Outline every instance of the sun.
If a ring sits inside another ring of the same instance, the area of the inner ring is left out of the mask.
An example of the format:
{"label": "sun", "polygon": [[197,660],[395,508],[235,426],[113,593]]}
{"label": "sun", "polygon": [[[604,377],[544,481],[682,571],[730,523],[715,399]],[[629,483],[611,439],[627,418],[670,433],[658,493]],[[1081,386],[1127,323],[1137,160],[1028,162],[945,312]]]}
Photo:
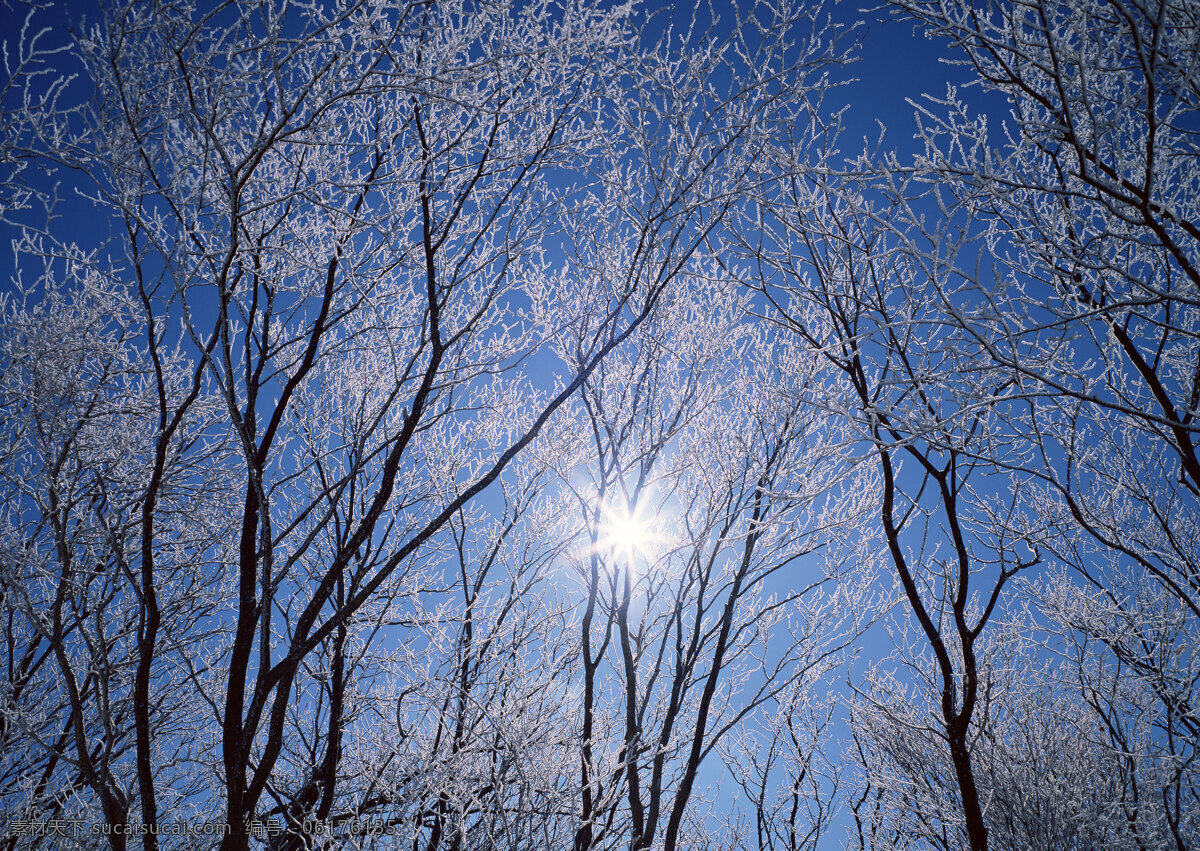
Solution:
{"label": "sun", "polygon": [[601,536],[596,545],[619,556],[628,562],[632,562],[637,555],[645,555],[652,550],[657,539],[651,523],[639,510],[631,510],[627,507],[622,508],[607,506],[603,509],[605,517]]}

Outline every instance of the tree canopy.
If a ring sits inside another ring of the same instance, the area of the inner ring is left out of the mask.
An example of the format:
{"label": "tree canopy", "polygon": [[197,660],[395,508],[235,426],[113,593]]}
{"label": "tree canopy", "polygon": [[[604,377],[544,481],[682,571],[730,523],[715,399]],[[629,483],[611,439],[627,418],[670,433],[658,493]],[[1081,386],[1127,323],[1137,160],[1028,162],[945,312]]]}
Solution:
{"label": "tree canopy", "polygon": [[[5,25],[0,101],[0,221],[9,243],[0,283],[0,810],[6,848],[442,849],[1186,849],[1200,844],[1200,10],[1194,0],[897,0],[871,13],[778,0],[692,10],[588,0],[225,0],[124,0],[86,10],[50,0],[0,0]],[[911,101],[912,124],[853,140],[873,105],[843,98],[857,71],[879,72],[866,33],[885,20],[916,28],[956,82]]]}

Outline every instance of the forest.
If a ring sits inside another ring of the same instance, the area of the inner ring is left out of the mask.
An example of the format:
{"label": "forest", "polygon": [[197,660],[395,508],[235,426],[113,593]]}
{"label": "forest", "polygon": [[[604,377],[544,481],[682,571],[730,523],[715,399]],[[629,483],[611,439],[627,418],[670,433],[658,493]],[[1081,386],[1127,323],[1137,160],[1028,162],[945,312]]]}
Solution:
{"label": "forest", "polygon": [[[797,851],[801,849],[1183,849],[1200,847],[1200,2],[1196,0],[889,0],[880,8],[797,0],[671,6],[628,0],[0,0],[0,847],[7,849],[546,851]],[[915,37],[946,79],[900,104],[905,121],[884,123],[872,80],[926,77],[878,51],[881,28]]]}

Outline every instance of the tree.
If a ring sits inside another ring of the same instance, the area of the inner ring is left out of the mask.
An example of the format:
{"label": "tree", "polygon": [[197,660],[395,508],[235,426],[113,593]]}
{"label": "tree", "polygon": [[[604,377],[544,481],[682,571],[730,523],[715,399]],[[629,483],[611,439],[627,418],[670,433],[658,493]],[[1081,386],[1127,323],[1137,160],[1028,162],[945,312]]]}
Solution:
{"label": "tree", "polygon": [[[730,847],[738,841],[734,824],[718,839],[695,808],[699,772],[733,734],[762,735],[771,706],[787,711],[821,698],[795,692],[818,678],[863,629],[867,587],[844,582],[848,548],[837,545],[838,534],[855,521],[863,505],[835,450],[834,426],[812,410],[810,394],[820,365],[803,350],[747,321],[734,283],[713,267],[704,308],[683,300],[667,305],[639,331],[632,345],[597,369],[581,387],[578,447],[563,474],[579,512],[584,544],[572,559],[579,581],[581,702],[580,822],[575,848],[695,847],[704,836]],[[765,736],[784,747],[789,729],[783,724]]]}
{"label": "tree", "polygon": [[[570,4],[344,4],[114,4],[70,43],[90,90],[62,81],[59,96],[38,102],[38,120],[6,125],[6,147],[82,192],[112,236],[77,249],[62,222],[27,222],[16,274],[36,278],[7,317],[6,385],[14,430],[5,473],[13,493],[7,531],[15,557],[5,579],[10,659],[31,661],[8,676],[12,727],[45,776],[65,772],[78,811],[102,810],[108,845],[123,849],[130,824],[146,849],[195,840],[159,835],[202,819],[227,823],[222,848],[246,848],[255,819],[280,819],[279,847],[302,847],[306,820],[344,826],[365,815],[407,827],[427,848],[467,845],[554,787],[511,787],[515,741],[500,742],[481,720],[479,700],[516,701],[551,761],[556,746],[531,688],[507,655],[549,641],[498,600],[534,605],[525,578],[545,554],[506,559],[530,498],[514,466],[560,409],[659,307],[696,281],[695,253],[747,187],[757,139],[797,112],[796,75],[821,69],[831,53],[801,54],[799,66],[756,64],[744,38],[699,43],[684,57],[671,39],[643,48],[627,7]],[[63,805],[14,781],[5,808],[43,814]],[[34,315],[46,350],[75,361],[25,366]],[[512,503],[485,532],[477,506],[499,493]],[[424,671],[403,646],[430,640],[440,657]],[[379,732],[380,705],[395,706],[394,738]],[[505,583],[488,578],[502,554],[513,571]],[[10,171],[5,186],[27,187],[33,178]],[[44,410],[54,414],[50,438],[37,430]],[[516,646],[492,652],[485,634]],[[58,382],[30,388],[33,373]]]}
{"label": "tree", "polygon": [[[143,362],[131,335],[140,308],[125,289],[93,273],[84,257],[72,257],[61,284],[47,268],[43,289],[5,307],[1,404],[5,413],[4,492],[5,573],[3,587],[7,668],[2,736],[5,742],[4,792],[8,811],[31,817],[78,817],[90,790],[108,817],[122,816],[129,805],[129,769],[138,731],[151,729],[170,758],[181,758],[181,744],[201,716],[182,691],[156,693],[152,705],[138,704],[130,692],[150,679],[169,679],[171,667],[194,670],[205,663],[203,648],[213,637],[212,613],[220,607],[221,591],[212,567],[231,531],[222,497],[227,481],[228,445],[204,440],[205,417],[216,409],[211,399],[191,407],[156,448],[136,440],[160,414],[160,402],[179,397],[186,384],[176,357],[160,362],[157,374]],[[149,504],[154,506],[165,548],[175,556],[163,570],[159,609],[168,616],[156,656],[142,655],[145,613],[132,576],[141,554],[139,530]]]}
{"label": "tree", "polygon": [[[1002,707],[1006,717],[997,719],[997,735],[986,743],[989,781],[1007,848],[1035,843],[1049,847],[1103,846],[1117,848],[1176,847],[1196,830],[1191,819],[1189,767],[1195,736],[1161,709],[1161,697],[1146,678],[1132,672],[1082,627],[1081,618],[1102,622],[1113,618],[1098,597],[1082,599],[1071,575],[1061,572],[1029,589],[1033,612],[1007,627],[1002,652],[1007,658]],[[1145,597],[1159,596],[1159,615],[1129,626],[1123,640],[1136,641],[1148,633],[1160,636],[1181,624],[1162,603],[1167,595],[1159,586],[1144,585],[1140,593]],[[1175,673],[1195,663],[1184,654],[1165,670]]]}
{"label": "tree", "polygon": [[[916,742],[910,732],[923,714],[906,708],[912,676],[896,679],[891,698],[876,702],[860,750],[869,779],[858,810],[876,809],[860,836],[895,845],[915,833],[952,847],[960,841],[943,801],[958,796],[971,846],[987,843],[983,801],[990,797],[1002,822],[1034,797],[1032,789],[992,784],[1004,771],[983,746],[1006,735],[987,726],[1037,706],[1063,713],[1046,728],[1104,730],[1108,751],[1085,758],[1120,770],[1104,807],[1126,811],[1129,825],[1107,827],[1106,841],[1191,844],[1195,830],[1185,816],[1194,797],[1192,699],[1197,561],[1196,401],[1200,386],[1195,300],[1196,10],[1186,3],[1025,3],[1004,7],[949,1],[894,5],[959,48],[988,93],[1004,96],[1013,118],[998,148],[977,105],[952,91],[919,107],[924,152],[911,167],[892,156],[862,159],[815,173],[804,166],[823,149],[796,146],[780,155],[780,180],[764,202],[767,238],[742,227],[741,253],[756,264],[750,284],[774,299],[773,314],[845,365],[866,442],[873,446],[884,472],[883,530],[910,609],[921,623],[928,653],[944,674],[929,685],[952,698],[942,711],[953,759],[953,779],[935,762],[937,735]],[[1001,591],[1018,570],[1041,558],[1071,564],[1080,580],[1067,593],[1062,585],[1022,628],[1037,633],[1047,617],[1059,627],[1045,640],[1075,647],[1075,678],[1055,667],[1036,695],[1012,686],[971,733],[971,706],[986,693],[984,623],[1005,612]],[[900,806],[934,820],[889,822],[887,783],[925,792]],[[949,546],[959,574],[933,569],[927,587],[907,565]],[[1003,845],[1049,840],[1020,832],[1010,820],[992,840]],[[954,526],[978,525],[977,544],[960,545]],[[895,458],[916,461],[919,478],[908,478]],[[986,594],[972,605],[966,589],[982,580]],[[942,513],[940,528],[928,525],[929,512]],[[880,726],[881,712],[902,725]]]}
{"label": "tree", "polygon": [[[814,848],[842,817],[860,848],[1190,847],[1198,836],[1197,754],[1200,324],[1197,265],[1197,10],[1189,2],[896,0],[895,9],[949,40],[980,81],[979,95],[934,97],[917,106],[921,152],[912,163],[880,149],[846,161],[824,95],[845,55],[819,12],[772,0],[739,5],[721,27],[700,9],[682,24],[604,2],[116,2],[61,29],[53,5],[0,0],[15,16],[0,84],[0,225],[16,238],[0,308],[0,598],[5,663],[0,694],[0,799],[9,822],[87,826],[77,836],[8,835],[7,847],[411,848]],[[1011,111],[1001,142],[974,112],[1001,99]]]}
{"label": "tree", "polygon": [[1194,613],[1195,546],[1185,520],[1200,488],[1195,419],[1200,383],[1195,296],[1200,280],[1194,265],[1198,237],[1194,194],[1196,129],[1189,123],[1199,98],[1190,68],[1197,33],[1191,6],[1170,2],[1142,7],[1117,3],[1028,4],[1003,15],[981,15],[966,4],[910,4],[903,8],[959,45],[988,87],[1004,95],[1012,106],[1015,136],[1006,150],[991,151],[985,122],[972,118],[960,99],[946,101],[945,116],[923,109],[927,148],[921,167],[986,229],[999,287],[977,281],[980,309],[953,311],[958,321],[993,358],[1026,384],[1047,391],[1029,418],[1042,451],[1047,481],[1062,499],[1072,522],[1157,577]]}
{"label": "tree", "polygon": [[837,691],[823,666],[815,666],[795,680],[790,690],[777,701],[777,711],[766,719],[765,731],[738,730],[723,749],[726,761],[753,814],[753,841],[742,840],[743,847],[795,851],[818,848],[836,822],[845,771],[830,735],[839,703],[829,697]]}
{"label": "tree", "polygon": [[[920,108],[925,151],[917,166],[943,191],[944,208],[965,211],[989,245],[985,272],[963,274],[959,288],[937,294],[948,315],[1008,378],[1027,404],[1011,413],[1034,458],[1012,458],[1013,468],[1042,482],[1046,494],[1037,503],[1050,553],[1076,570],[1074,590],[1061,585],[1045,613],[1058,621],[1068,645],[1077,645],[1080,695],[1107,730],[1125,729],[1111,743],[1113,756],[1131,753],[1141,801],[1162,801],[1165,828],[1143,834],[1180,848],[1194,842],[1196,827],[1183,817],[1195,800],[1194,647],[1200,626],[1196,596],[1200,557],[1194,517],[1200,509],[1197,415],[1200,396],[1200,324],[1196,193],[1197,163],[1196,9],[1192,3],[1032,2],[1003,8],[956,2],[896,3],[931,32],[948,37],[988,91],[1002,97],[1011,111],[1003,143],[997,148],[986,124],[953,92]],[[1160,716],[1154,735],[1126,737],[1144,725],[1150,695]],[[1115,691],[1089,681],[1121,680]],[[1149,813],[1143,803],[1133,823]]]}
{"label": "tree", "polygon": [[[986,717],[976,712],[988,685],[985,629],[1006,603],[1012,578],[1040,562],[1039,542],[1045,531],[1033,523],[1026,480],[1010,474],[1014,436],[1007,419],[1009,377],[948,321],[940,297],[957,285],[959,255],[970,251],[971,243],[950,217],[927,228],[917,212],[927,201],[925,187],[897,168],[882,169],[865,158],[840,175],[805,168],[802,148],[778,151],[775,189],[755,212],[758,230],[734,249],[746,260],[746,284],[764,296],[767,317],[798,336],[833,367],[825,404],[836,410],[850,437],[847,449],[860,464],[873,463],[879,480],[876,535],[892,567],[901,618],[888,668],[897,664],[907,672],[902,677],[877,666],[860,692],[856,729],[859,751],[884,752],[900,770],[890,791],[880,776],[867,779],[868,787],[891,795],[880,803],[899,823],[883,831],[947,847],[988,848],[985,806],[970,751]],[[956,810],[933,810],[910,790],[922,782],[932,790],[953,789]],[[925,745],[909,748],[918,736],[929,739]]]}

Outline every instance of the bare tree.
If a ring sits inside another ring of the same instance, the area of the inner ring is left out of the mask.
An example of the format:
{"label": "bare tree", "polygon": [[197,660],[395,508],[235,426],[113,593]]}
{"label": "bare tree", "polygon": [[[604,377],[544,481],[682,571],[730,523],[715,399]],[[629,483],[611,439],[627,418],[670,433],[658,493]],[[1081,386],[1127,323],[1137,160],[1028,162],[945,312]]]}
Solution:
{"label": "bare tree", "polygon": [[[54,7],[19,3],[0,86],[0,220],[16,237],[0,313],[0,598],[5,666],[0,704],[0,804],[10,822],[79,819],[96,829],[71,837],[9,835],[7,846],[275,848],[812,848],[828,834],[843,800],[859,847],[1189,847],[1197,842],[1200,510],[1200,277],[1197,273],[1197,10],[1191,0],[1039,2],[984,7],[962,0],[897,0],[896,8],[944,37],[1012,112],[1001,143],[955,91],[918,106],[923,151],[912,164],[886,154],[839,161],[837,117],[822,116],[827,73],[845,58],[819,14],[782,0],[739,5],[725,25],[640,23],[634,8],[598,2],[129,2],[62,30],[47,29]],[[889,608],[888,649],[852,675],[844,704],[828,685],[867,622]]]}
{"label": "bare tree", "polygon": [[978,280],[979,309],[951,311],[991,357],[1024,383],[1047,390],[1030,419],[1045,462],[1045,477],[1066,505],[1065,524],[1073,522],[1165,584],[1193,614],[1196,547],[1189,520],[1200,486],[1195,444],[1200,372],[1197,344],[1196,198],[1189,188],[1195,179],[1197,134],[1190,120],[1199,105],[1194,73],[1197,30],[1194,8],[1185,3],[1026,4],[1001,15],[979,15],[967,4],[900,4],[934,30],[954,39],[988,87],[1006,96],[1014,111],[1013,141],[993,153],[986,126],[957,98],[923,109],[927,149],[921,165],[987,232],[997,286]]}
{"label": "bare tree", "polygon": [[[280,819],[279,847],[306,845],[305,822],[340,824],[375,815],[430,848],[471,846],[537,798],[552,822],[557,781],[513,786],[521,737],[485,723],[499,707],[518,706],[536,750],[556,759],[552,699],[536,711],[544,683],[513,668],[512,653],[554,648],[528,579],[554,548],[510,554],[537,492],[505,472],[666,297],[683,303],[701,278],[695,254],[751,181],[758,138],[797,113],[794,64],[756,65],[744,39],[696,41],[685,55],[672,37],[643,48],[626,6],[387,3],[344,4],[116,4],[80,32],[69,48],[89,85],[40,104],[41,121],[13,125],[10,142],[83,192],[112,238],[78,249],[54,221],[18,251],[18,275],[34,276],[25,305],[8,315],[5,373],[16,425],[5,478],[20,493],[9,520],[13,551],[37,555],[8,560],[9,659],[30,661],[9,671],[9,698],[46,714],[22,716],[23,746],[52,771],[79,773],[62,785],[79,811],[103,812],[102,840],[122,849],[132,829],[146,849],[196,841],[174,829],[222,819],[222,848],[246,848],[257,819]],[[43,347],[67,359],[73,338],[87,344],[73,363],[25,367],[25,316],[42,314]],[[31,814],[62,805],[14,783]],[[815,35],[801,68],[818,71],[829,58]],[[510,500],[507,512],[478,514],[482,498]],[[381,705],[395,707],[390,736],[377,733]],[[519,841],[535,847],[547,837],[529,821]],[[36,429],[46,409],[59,415],[47,437]],[[31,393],[24,375],[56,377]],[[408,643],[432,650],[426,665]],[[81,586],[81,562],[97,579]],[[68,111],[71,94],[91,98]]]}
{"label": "bare tree", "polygon": [[[624,352],[606,361],[581,387],[580,464],[565,472],[579,510],[585,544],[574,559],[581,592],[581,809],[575,848],[694,846],[703,830],[717,845],[734,843],[733,831],[718,840],[693,813],[701,766],[732,732],[763,727],[767,708],[798,705],[795,690],[813,681],[862,629],[864,588],[841,581],[845,554],[831,541],[863,507],[830,438],[832,425],[810,405],[815,358],[747,322],[733,282],[716,275],[714,267],[703,312],[683,300],[663,308]],[[770,737],[788,736],[786,723]]]}
{"label": "bare tree", "polygon": [[4,20],[6,32],[0,44],[3,67],[0,78],[0,210],[0,222],[11,225],[30,224],[29,213],[45,213],[44,207],[53,197],[45,186],[39,186],[30,173],[34,161],[26,144],[45,114],[63,106],[59,99],[66,81],[56,62],[67,49],[63,44],[57,44],[50,27],[45,26],[37,10],[45,4],[23,0],[6,0],[0,7],[0,20]]}
{"label": "bare tree", "polygon": [[[760,730],[740,728],[721,749],[736,783],[749,803],[752,816],[752,839],[743,839],[739,847],[794,851],[819,848],[830,833],[844,804],[841,798],[845,766],[831,734],[839,707],[836,685],[829,676],[835,664],[811,666],[776,702],[776,709]],[[863,594],[857,602],[863,606]]]}
{"label": "bare tree", "polygon": [[[62,268],[46,267],[39,288],[6,308],[2,369],[5,420],[5,604],[7,674],[4,721],[7,806],[28,817],[77,815],[84,790],[94,793],[109,818],[129,807],[138,734],[153,732],[168,760],[182,758],[189,730],[201,720],[182,692],[176,669],[201,666],[222,596],[213,568],[229,536],[227,443],[203,431],[217,406],[211,398],[182,408],[161,441],[149,448],[136,437],[157,420],[163,406],[186,396],[187,380],[176,355],[159,362],[157,372],[144,362],[130,329],[137,328],[140,307],[119,284],[99,278],[84,257],[67,258],[66,281],[55,280]],[[144,654],[146,612],[135,581],[148,514],[161,527],[161,550],[171,552],[159,594],[167,619],[156,655]]]}
{"label": "bare tree", "polygon": [[[1196,578],[1200,573],[1198,427],[1200,388],[1200,287],[1196,195],[1199,91],[1195,71],[1200,32],[1194,3],[1030,2],[1003,8],[956,2],[895,4],[933,32],[948,37],[988,90],[1004,98],[1011,117],[1001,140],[954,93],[920,107],[926,151],[917,165],[942,191],[943,208],[966,213],[987,242],[989,263],[964,277],[962,287],[937,294],[951,320],[1002,370],[1028,404],[1010,412],[1035,457],[1012,460],[1013,468],[1042,482],[1046,495],[1037,501],[1041,524],[1056,531],[1045,542],[1047,551],[1077,571],[1073,591],[1061,584],[1046,612],[1060,623],[1065,641],[1078,648],[1079,698],[1092,707],[1104,729],[1124,731],[1110,742],[1113,758],[1125,753],[1138,766],[1127,771],[1121,807],[1138,798],[1134,825],[1161,813],[1165,834],[1146,828],[1147,843],[1185,847],[1196,842],[1196,826],[1183,815],[1195,808],[1195,647],[1200,628]],[[1159,704],[1155,735],[1129,737],[1147,718],[1146,698]],[[1120,678],[1116,691],[1088,681]]]}
{"label": "bare tree", "polygon": [[[882,825],[882,833],[908,834],[943,847],[988,847],[984,800],[972,759],[972,743],[985,719],[978,707],[987,689],[986,627],[1005,606],[1012,577],[1038,562],[1041,532],[1032,519],[1027,478],[1011,475],[1012,431],[1008,418],[1010,378],[946,319],[940,295],[958,285],[957,265],[972,246],[949,217],[926,227],[916,213],[927,200],[924,188],[903,173],[881,169],[864,158],[835,180],[805,168],[795,150],[780,153],[781,178],[759,212],[760,229],[737,249],[749,261],[746,282],[768,299],[767,318],[799,336],[835,368],[826,399],[852,430],[848,452],[875,466],[880,484],[877,536],[892,566],[900,615],[893,656],[867,679],[857,713],[860,749],[890,758],[900,770],[890,788],[883,777],[867,778],[875,794],[884,793],[885,818],[900,818],[899,828]],[[914,782],[924,782],[931,791],[952,788],[957,811],[933,811],[911,796]],[[916,731],[930,740],[912,759],[878,739],[882,734],[908,749]],[[913,689],[932,700],[914,700]],[[943,758],[926,764],[944,747]]]}
{"label": "bare tree", "polygon": [[[76,757],[111,826],[125,823],[135,795],[147,847],[155,846],[158,809],[149,676],[163,649],[163,586],[178,563],[161,559],[156,500],[173,434],[196,399],[210,391],[223,400],[226,428],[241,446],[242,489],[237,556],[217,576],[233,594],[231,633],[215,677],[198,681],[220,729],[220,779],[231,848],[245,845],[247,826],[272,778],[306,657],[324,647],[339,667],[353,615],[381,595],[399,566],[493,479],[569,393],[568,388],[503,421],[489,398],[492,376],[518,363],[544,333],[535,323],[505,327],[508,283],[548,229],[548,212],[557,202],[532,181],[567,157],[575,168],[604,159],[598,131],[584,126],[617,68],[608,61],[628,44],[619,17],[575,6],[557,24],[491,7],[473,12],[418,7],[392,12],[361,5],[339,10],[268,8],[207,14],[167,6],[117,8],[77,46],[97,88],[87,135],[68,138],[50,153],[94,180],[98,201],[124,229],[123,241],[96,259],[131,284],[136,313],[111,320],[125,335],[139,335],[160,400],[146,437],[155,447],[128,567],[137,631],[131,716],[114,725],[133,724],[136,784],[87,769],[87,737],[75,736]],[[586,354],[584,375],[650,310],[662,286],[649,282],[633,304],[632,289],[612,293]],[[483,451],[462,459],[467,485],[445,489],[422,456],[436,433],[468,424],[488,435]],[[180,328],[191,381],[179,398],[167,398],[165,353]],[[335,767],[341,716],[334,707],[317,764]],[[336,777],[326,770],[315,778],[328,799]],[[485,62],[466,61],[472,51],[487,49]]]}

